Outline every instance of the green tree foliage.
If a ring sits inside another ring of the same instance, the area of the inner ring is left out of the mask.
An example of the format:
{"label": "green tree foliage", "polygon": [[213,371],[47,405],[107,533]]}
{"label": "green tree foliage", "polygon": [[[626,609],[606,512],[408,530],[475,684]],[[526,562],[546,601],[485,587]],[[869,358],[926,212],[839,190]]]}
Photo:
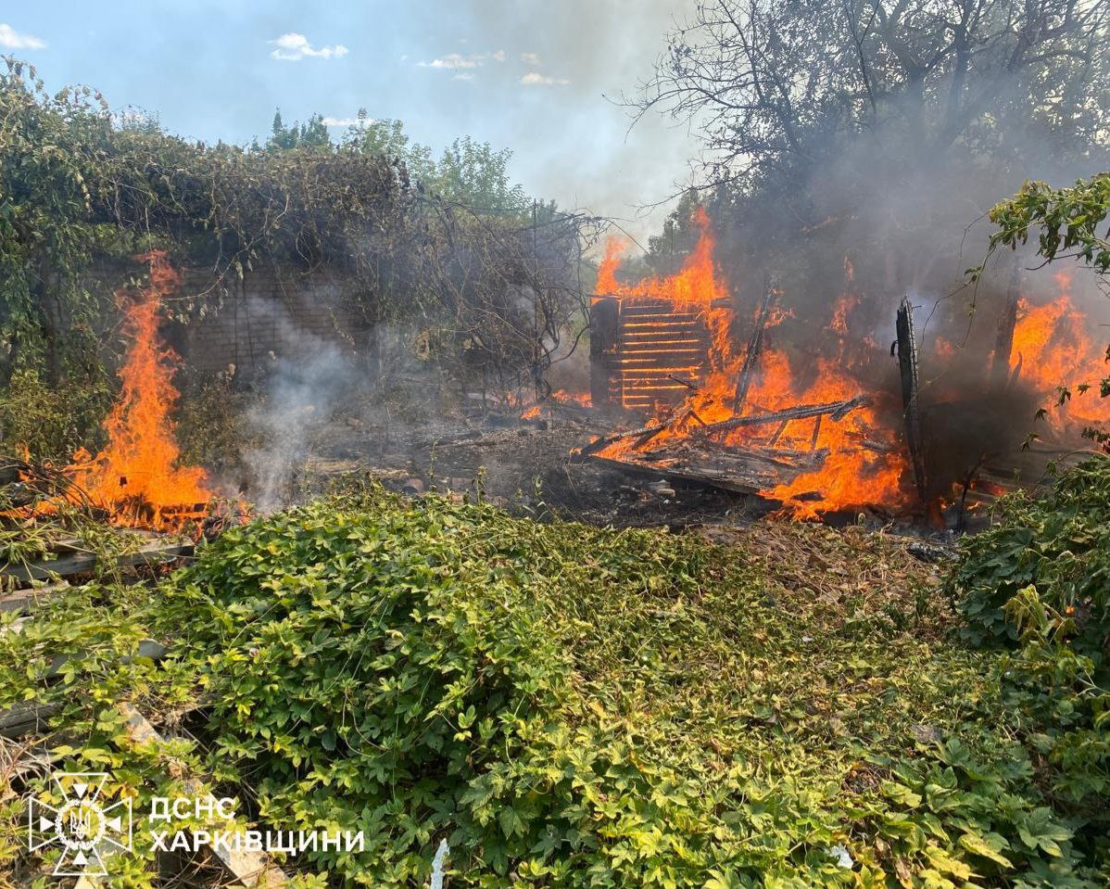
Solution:
{"label": "green tree foliage", "polygon": [[996,205],[990,212],[989,218],[997,228],[991,238],[991,247],[1006,246],[1014,248],[1027,243],[1032,229],[1038,236],[1038,255],[1049,261],[1067,257],[1081,259],[1101,274],[1110,274],[1110,194],[1110,173],[1103,173],[1068,188],[1052,188],[1047,183],[1027,181],[1017,195]]}
{"label": "green tree foliage", "polygon": [[371,120],[364,108],[358,111],[358,123],[350,127],[343,141],[344,145],[362,151],[387,155],[404,161],[409,175],[425,193],[436,196],[449,203],[455,203],[489,212],[521,216],[531,211],[532,199],[526,194],[522,185],[513,183],[507,169],[513,153],[509,149],[494,150],[488,143],[478,142],[469,137],[457,138],[436,161],[430,148],[410,139],[401,121],[388,119]]}
{"label": "green tree foliage", "polygon": [[275,114],[272,126],[272,132],[266,144],[266,151],[284,151],[294,149],[321,150],[330,150],[332,146],[329,133],[321,115],[313,114],[306,123],[300,125],[296,123],[285,126],[279,109]]}

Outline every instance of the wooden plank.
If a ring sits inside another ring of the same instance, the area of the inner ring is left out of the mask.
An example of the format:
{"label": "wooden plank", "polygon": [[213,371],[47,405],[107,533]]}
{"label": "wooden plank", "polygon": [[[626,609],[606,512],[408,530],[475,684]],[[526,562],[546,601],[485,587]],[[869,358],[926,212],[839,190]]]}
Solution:
{"label": "wooden plank", "polygon": [[[97,557],[90,553],[74,553],[54,560],[41,560],[24,564],[8,563],[0,566],[0,577],[6,577],[22,583],[28,583],[35,580],[47,580],[92,572],[97,564]],[[133,567],[145,564],[149,565],[168,560],[192,555],[195,547],[192,542],[174,542],[156,541],[135,552],[122,555],[116,559],[115,566],[119,568]]]}
{"label": "wooden plank", "polygon": [[49,719],[61,709],[60,704],[21,703],[5,711],[0,712],[0,738],[15,739],[30,734],[37,734],[46,730]]}
{"label": "wooden plank", "polygon": [[71,588],[68,581],[62,580],[55,583],[40,587],[27,588],[5,596],[0,597],[0,612],[26,613],[33,610],[41,602],[48,601],[62,595]]}
{"label": "wooden plank", "polygon": [[[60,704],[22,703],[0,713],[0,737],[14,739],[30,734],[35,734],[46,730],[48,720],[62,708]],[[168,652],[166,646],[152,639],[144,639],[139,643],[136,655],[158,661],[164,658]],[[49,683],[56,682],[65,663],[81,654],[65,653],[55,656],[47,670],[44,679]],[[121,659],[122,663],[131,663],[132,657],[128,656]]]}

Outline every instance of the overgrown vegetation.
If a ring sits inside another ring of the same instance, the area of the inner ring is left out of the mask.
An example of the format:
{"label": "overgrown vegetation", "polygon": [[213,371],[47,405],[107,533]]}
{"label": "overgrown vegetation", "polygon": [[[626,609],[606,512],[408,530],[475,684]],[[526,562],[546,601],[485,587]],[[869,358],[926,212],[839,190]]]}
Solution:
{"label": "overgrown vegetation", "polygon": [[[205,293],[180,293],[170,308],[172,317],[184,322],[217,309],[233,284],[260,266],[290,278],[320,267],[348,280],[352,313],[366,329],[387,322],[413,325],[434,346],[436,364],[457,379],[478,379],[493,387],[518,388],[538,381],[572,316],[582,310],[578,278],[580,219],[526,198],[506,172],[507,154],[461,138],[434,164],[418,146],[410,146],[400,127],[383,122],[356,128],[337,145],[318,120],[300,128],[277,121],[266,146],[206,145],[166,134],[150,119],[114,115],[100,95],[84,88],[47,94],[33,67],[8,59],[0,78],[0,385],[21,409],[20,385],[30,372],[51,393],[80,389],[100,394],[112,388],[112,355],[119,349],[113,289],[138,271],[129,258],[154,247],[169,251],[171,262],[213,270],[213,282]],[[8,437],[21,435],[19,412],[6,410],[1,418]],[[83,439],[97,427],[82,412],[72,416]],[[57,444],[73,437],[64,425],[43,433]]]}
{"label": "overgrown vegetation", "polygon": [[[145,801],[173,780],[149,756],[135,758],[110,708],[123,697],[173,726],[175,709],[200,696],[210,709],[196,744],[179,742],[177,752],[213,775],[274,827],[364,830],[368,844],[362,854],[310,853],[304,864],[336,885],[410,886],[424,883],[439,839],[449,839],[452,885],[731,887],[876,886],[1095,887],[1108,876],[1099,830],[1056,792],[1070,763],[1045,757],[1029,705],[1040,692],[1012,686],[1009,655],[973,649],[950,636],[955,622],[931,575],[884,538],[802,527],[789,548],[843,573],[844,582],[805,589],[805,578],[773,559],[687,536],[518,520],[487,505],[456,503],[432,496],[411,504],[374,488],[358,496],[321,501],[237,528],[201,551],[198,563],[164,582],[151,602],[125,590],[91,587],[26,630],[0,636],[0,707],[27,699],[62,703],[67,763],[109,767]],[[147,634],[172,640],[172,658],[162,666],[123,660]],[[75,647],[78,627],[82,652],[58,686],[43,681],[54,653]],[[143,835],[125,883],[138,886],[153,880],[149,836]],[[893,579],[881,596],[872,595],[872,575]],[[4,803],[13,824],[23,817],[20,799]]]}
{"label": "overgrown vegetation", "polygon": [[1027,733],[1031,747],[1053,767],[1051,792],[1058,806],[1086,828],[1105,862],[1110,854],[1110,629],[1110,459],[1095,459],[1062,475],[1051,492],[1039,499],[1016,493],[1002,501],[1000,524],[966,543],[963,559],[949,580],[974,640],[1004,644],[1015,649],[1001,663],[1009,696],[1021,710],[1020,728]]}

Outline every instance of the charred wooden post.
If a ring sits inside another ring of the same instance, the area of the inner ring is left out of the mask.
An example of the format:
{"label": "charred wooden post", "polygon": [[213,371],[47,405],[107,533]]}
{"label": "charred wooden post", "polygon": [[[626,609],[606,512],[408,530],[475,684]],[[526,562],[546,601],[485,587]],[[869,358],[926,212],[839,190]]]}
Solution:
{"label": "charred wooden post", "polygon": [[897,346],[908,448],[910,453],[916,487],[922,504],[927,501],[927,481],[923,447],[919,393],[919,383],[917,350],[912,319],[912,305],[906,296],[897,311],[896,322]]}
{"label": "charred wooden post", "polygon": [[749,342],[738,380],[732,406],[733,414],[740,414],[746,400],[757,359],[761,350],[764,332],[768,322],[776,293],[771,276],[766,277],[764,287],[764,294],[756,324]]}
{"label": "charred wooden post", "polygon": [[1005,305],[999,321],[991,368],[991,389],[996,392],[1003,391],[1010,385],[1010,362],[1016,325],[1020,290],[1020,260],[1018,254],[1014,252],[1010,280]]}
{"label": "charred wooden post", "polygon": [[601,297],[593,300],[591,307],[590,324],[591,331],[590,344],[590,376],[591,402],[593,406],[603,409],[620,405],[620,393],[614,393],[611,383],[614,373],[614,362],[618,340],[620,301],[611,297]]}

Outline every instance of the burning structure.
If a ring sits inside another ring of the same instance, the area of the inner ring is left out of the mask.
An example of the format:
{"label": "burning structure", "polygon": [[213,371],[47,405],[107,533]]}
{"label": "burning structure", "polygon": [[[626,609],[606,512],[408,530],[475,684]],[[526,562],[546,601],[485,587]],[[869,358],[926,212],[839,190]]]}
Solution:
{"label": "burning structure", "polygon": [[[927,380],[920,372],[912,304],[906,298],[891,329],[897,338],[888,351],[872,334],[857,335],[850,326],[862,296],[852,291],[852,265],[845,261],[846,288],[830,308],[819,342],[799,344],[777,334],[791,314],[790,299],[768,279],[759,290],[731,294],[714,263],[714,240],[705,211],[695,213],[698,241],[678,273],[629,285],[617,282],[621,245],[611,241],[600,267],[592,320],[591,383],[593,404],[645,420],[637,428],[596,439],[581,454],[620,467],[752,493],[777,501],[795,518],[809,518],[867,507],[887,514],[944,510],[956,489],[996,490],[980,475],[1004,479],[1015,474],[1017,416],[1033,420],[1033,404],[1062,392],[1066,383],[1100,378],[1103,361],[1070,297],[1068,276],[1057,276],[1058,296],[1044,305],[1032,305],[1013,284],[993,348],[987,353],[987,389],[948,384],[943,375]],[[1060,395],[1048,415],[1052,445],[1082,450],[1082,425],[1110,418],[1110,403]],[[1020,404],[1030,409],[999,422],[1011,428],[1005,443],[980,434],[983,415],[1015,410]],[[930,367],[953,364],[959,351],[943,336],[931,334]]]}

